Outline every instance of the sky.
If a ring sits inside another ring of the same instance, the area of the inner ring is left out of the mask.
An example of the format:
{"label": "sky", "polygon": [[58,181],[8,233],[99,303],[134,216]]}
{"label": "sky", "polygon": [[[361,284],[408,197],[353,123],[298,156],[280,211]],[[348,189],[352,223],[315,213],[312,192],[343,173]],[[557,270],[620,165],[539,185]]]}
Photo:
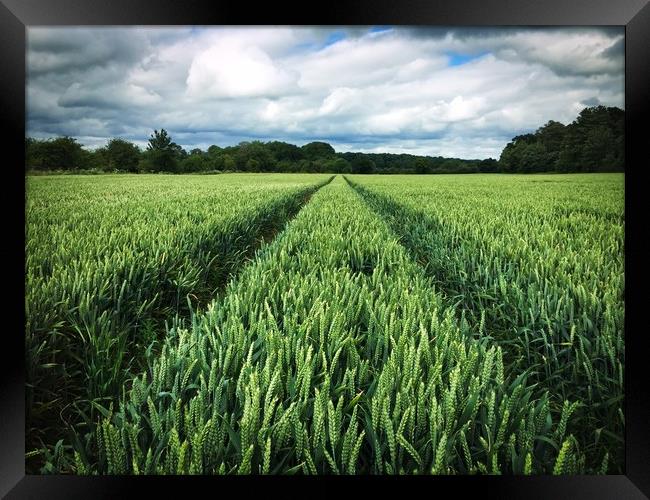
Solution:
{"label": "sky", "polygon": [[473,159],[496,158],[514,135],[531,132],[552,119],[568,125],[583,108],[599,104],[624,108],[624,31],[622,27],[533,28],[529,27],[402,27],[380,26],[311,28],[304,27],[29,27],[27,34],[27,136],[40,138],[70,135],[92,150],[119,136],[144,147],[153,130],[163,128],[185,149],[235,145],[244,140],[280,140],[299,145],[314,141],[327,141],[338,151],[405,153]]}

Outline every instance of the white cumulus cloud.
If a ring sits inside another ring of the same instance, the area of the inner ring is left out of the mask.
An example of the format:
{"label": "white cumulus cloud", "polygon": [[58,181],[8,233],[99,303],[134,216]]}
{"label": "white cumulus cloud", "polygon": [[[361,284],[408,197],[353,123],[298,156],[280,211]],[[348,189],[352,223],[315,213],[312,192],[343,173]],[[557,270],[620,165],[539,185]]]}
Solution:
{"label": "white cumulus cloud", "polygon": [[296,73],[283,68],[272,60],[267,53],[259,47],[245,44],[238,40],[226,40],[218,42],[197,54],[193,59],[187,79],[187,91],[190,96],[201,98],[223,98],[282,95],[294,89],[297,79]]}

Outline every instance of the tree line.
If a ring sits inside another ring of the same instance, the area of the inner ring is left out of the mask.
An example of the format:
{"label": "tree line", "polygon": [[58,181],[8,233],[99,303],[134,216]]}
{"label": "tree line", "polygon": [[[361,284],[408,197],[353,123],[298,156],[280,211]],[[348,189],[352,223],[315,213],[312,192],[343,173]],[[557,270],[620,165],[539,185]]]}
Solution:
{"label": "tree line", "polygon": [[583,109],[575,120],[567,126],[551,120],[531,134],[517,135],[505,147],[499,160],[499,164],[501,172],[517,172],[521,173],[550,171],[561,172],[580,172],[623,171],[625,146],[624,139],[624,111],[616,107],[595,106]]}
{"label": "tree line", "polygon": [[221,147],[214,145],[204,150],[197,148],[187,151],[174,142],[166,129],[154,130],[144,151],[131,142],[120,138],[113,138],[103,147],[92,150],[85,149],[75,138],[67,136],[44,140],[25,138],[25,168],[32,171],[82,171],[159,172],[176,173],[263,172],[392,173],[414,173],[418,174],[496,172],[512,173],[622,171],[624,166],[624,111],[615,107],[596,106],[584,109],[572,123],[566,126],[556,121],[550,121],[532,133],[516,136],[505,147],[499,159],[472,160],[404,154],[347,152],[338,154],[330,144],[318,141],[299,146],[279,141],[244,141],[235,146]]}

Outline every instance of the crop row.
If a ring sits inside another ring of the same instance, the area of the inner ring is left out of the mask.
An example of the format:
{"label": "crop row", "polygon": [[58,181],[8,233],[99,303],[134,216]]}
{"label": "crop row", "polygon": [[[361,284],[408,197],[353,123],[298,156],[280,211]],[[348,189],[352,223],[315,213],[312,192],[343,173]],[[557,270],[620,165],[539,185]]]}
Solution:
{"label": "crop row", "polygon": [[577,405],[566,399],[557,418],[552,414],[550,398],[531,384],[526,373],[508,372],[503,349],[487,337],[478,337],[467,322],[457,321],[455,308],[445,306],[432,281],[401,244],[387,223],[367,206],[340,177],[317,193],[274,241],[259,251],[255,258],[208,308],[172,325],[159,355],[147,358],[148,366],[93,430],[74,441],[74,462],[61,446],[53,459],[57,468],[86,473],[326,473],[567,473],[585,470],[584,456],[567,428]]}
{"label": "crop row", "polygon": [[620,175],[586,175],[582,176],[502,177],[495,179],[478,176],[466,178],[440,176],[432,180],[394,178],[389,180],[353,175],[351,182],[367,203],[388,223],[445,297],[445,303],[458,305],[457,312],[478,336],[504,348],[505,373],[527,373],[530,381],[536,384],[536,396],[549,392],[553,415],[561,414],[566,398],[579,402],[569,427],[586,458],[586,471],[598,470],[605,459],[613,473],[623,473],[624,279],[623,244],[624,236],[623,183]]}
{"label": "crop row", "polygon": [[164,321],[204,306],[247,258],[263,238],[272,236],[328,176],[268,176],[261,182],[250,176],[223,176],[217,177],[189,177],[178,181],[166,177],[146,176],[135,180],[132,176],[97,178],[28,178],[26,213],[26,298],[27,451],[42,462],[49,447],[73,426],[80,433],[95,421],[99,411],[119,396],[131,373],[142,371],[144,355],[153,355],[165,329]]}

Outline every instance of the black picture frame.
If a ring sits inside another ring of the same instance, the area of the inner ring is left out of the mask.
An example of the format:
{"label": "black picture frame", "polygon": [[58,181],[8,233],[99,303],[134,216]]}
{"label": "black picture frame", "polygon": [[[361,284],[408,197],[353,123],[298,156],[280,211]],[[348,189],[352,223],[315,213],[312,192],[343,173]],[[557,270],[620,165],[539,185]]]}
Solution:
{"label": "black picture frame", "polygon": [[[348,492],[353,484],[362,483],[384,489],[392,484],[401,494],[415,482],[437,497],[447,490],[455,495],[503,498],[639,499],[650,497],[650,467],[649,394],[645,362],[649,352],[645,348],[642,309],[648,294],[644,292],[645,276],[641,259],[649,254],[643,236],[644,195],[643,170],[645,166],[643,122],[650,103],[650,0],[458,0],[450,1],[416,0],[398,2],[387,0],[359,0],[347,3],[279,5],[274,2],[256,4],[216,0],[0,0],[0,120],[3,126],[3,197],[5,218],[4,243],[0,248],[9,277],[5,280],[5,312],[17,325],[4,331],[0,386],[0,495],[15,498],[119,498],[127,496],[186,494],[198,487],[232,486],[240,493],[247,493],[249,481],[255,480],[265,494],[275,487],[289,496],[328,492],[333,487],[344,487]],[[626,357],[625,384],[626,452],[625,475],[604,476],[460,477],[374,478],[309,478],[107,477],[25,476],[24,369],[24,353],[24,302],[20,292],[24,290],[24,246],[24,205],[25,179],[20,162],[24,162],[25,112],[25,27],[40,25],[219,25],[458,25],[491,26],[499,25],[550,26],[608,25],[625,26],[626,38],[625,92],[626,130],[625,204],[626,208],[625,260],[626,264]],[[307,486],[302,494],[295,484]],[[13,162],[8,160],[10,151],[15,153]]]}

